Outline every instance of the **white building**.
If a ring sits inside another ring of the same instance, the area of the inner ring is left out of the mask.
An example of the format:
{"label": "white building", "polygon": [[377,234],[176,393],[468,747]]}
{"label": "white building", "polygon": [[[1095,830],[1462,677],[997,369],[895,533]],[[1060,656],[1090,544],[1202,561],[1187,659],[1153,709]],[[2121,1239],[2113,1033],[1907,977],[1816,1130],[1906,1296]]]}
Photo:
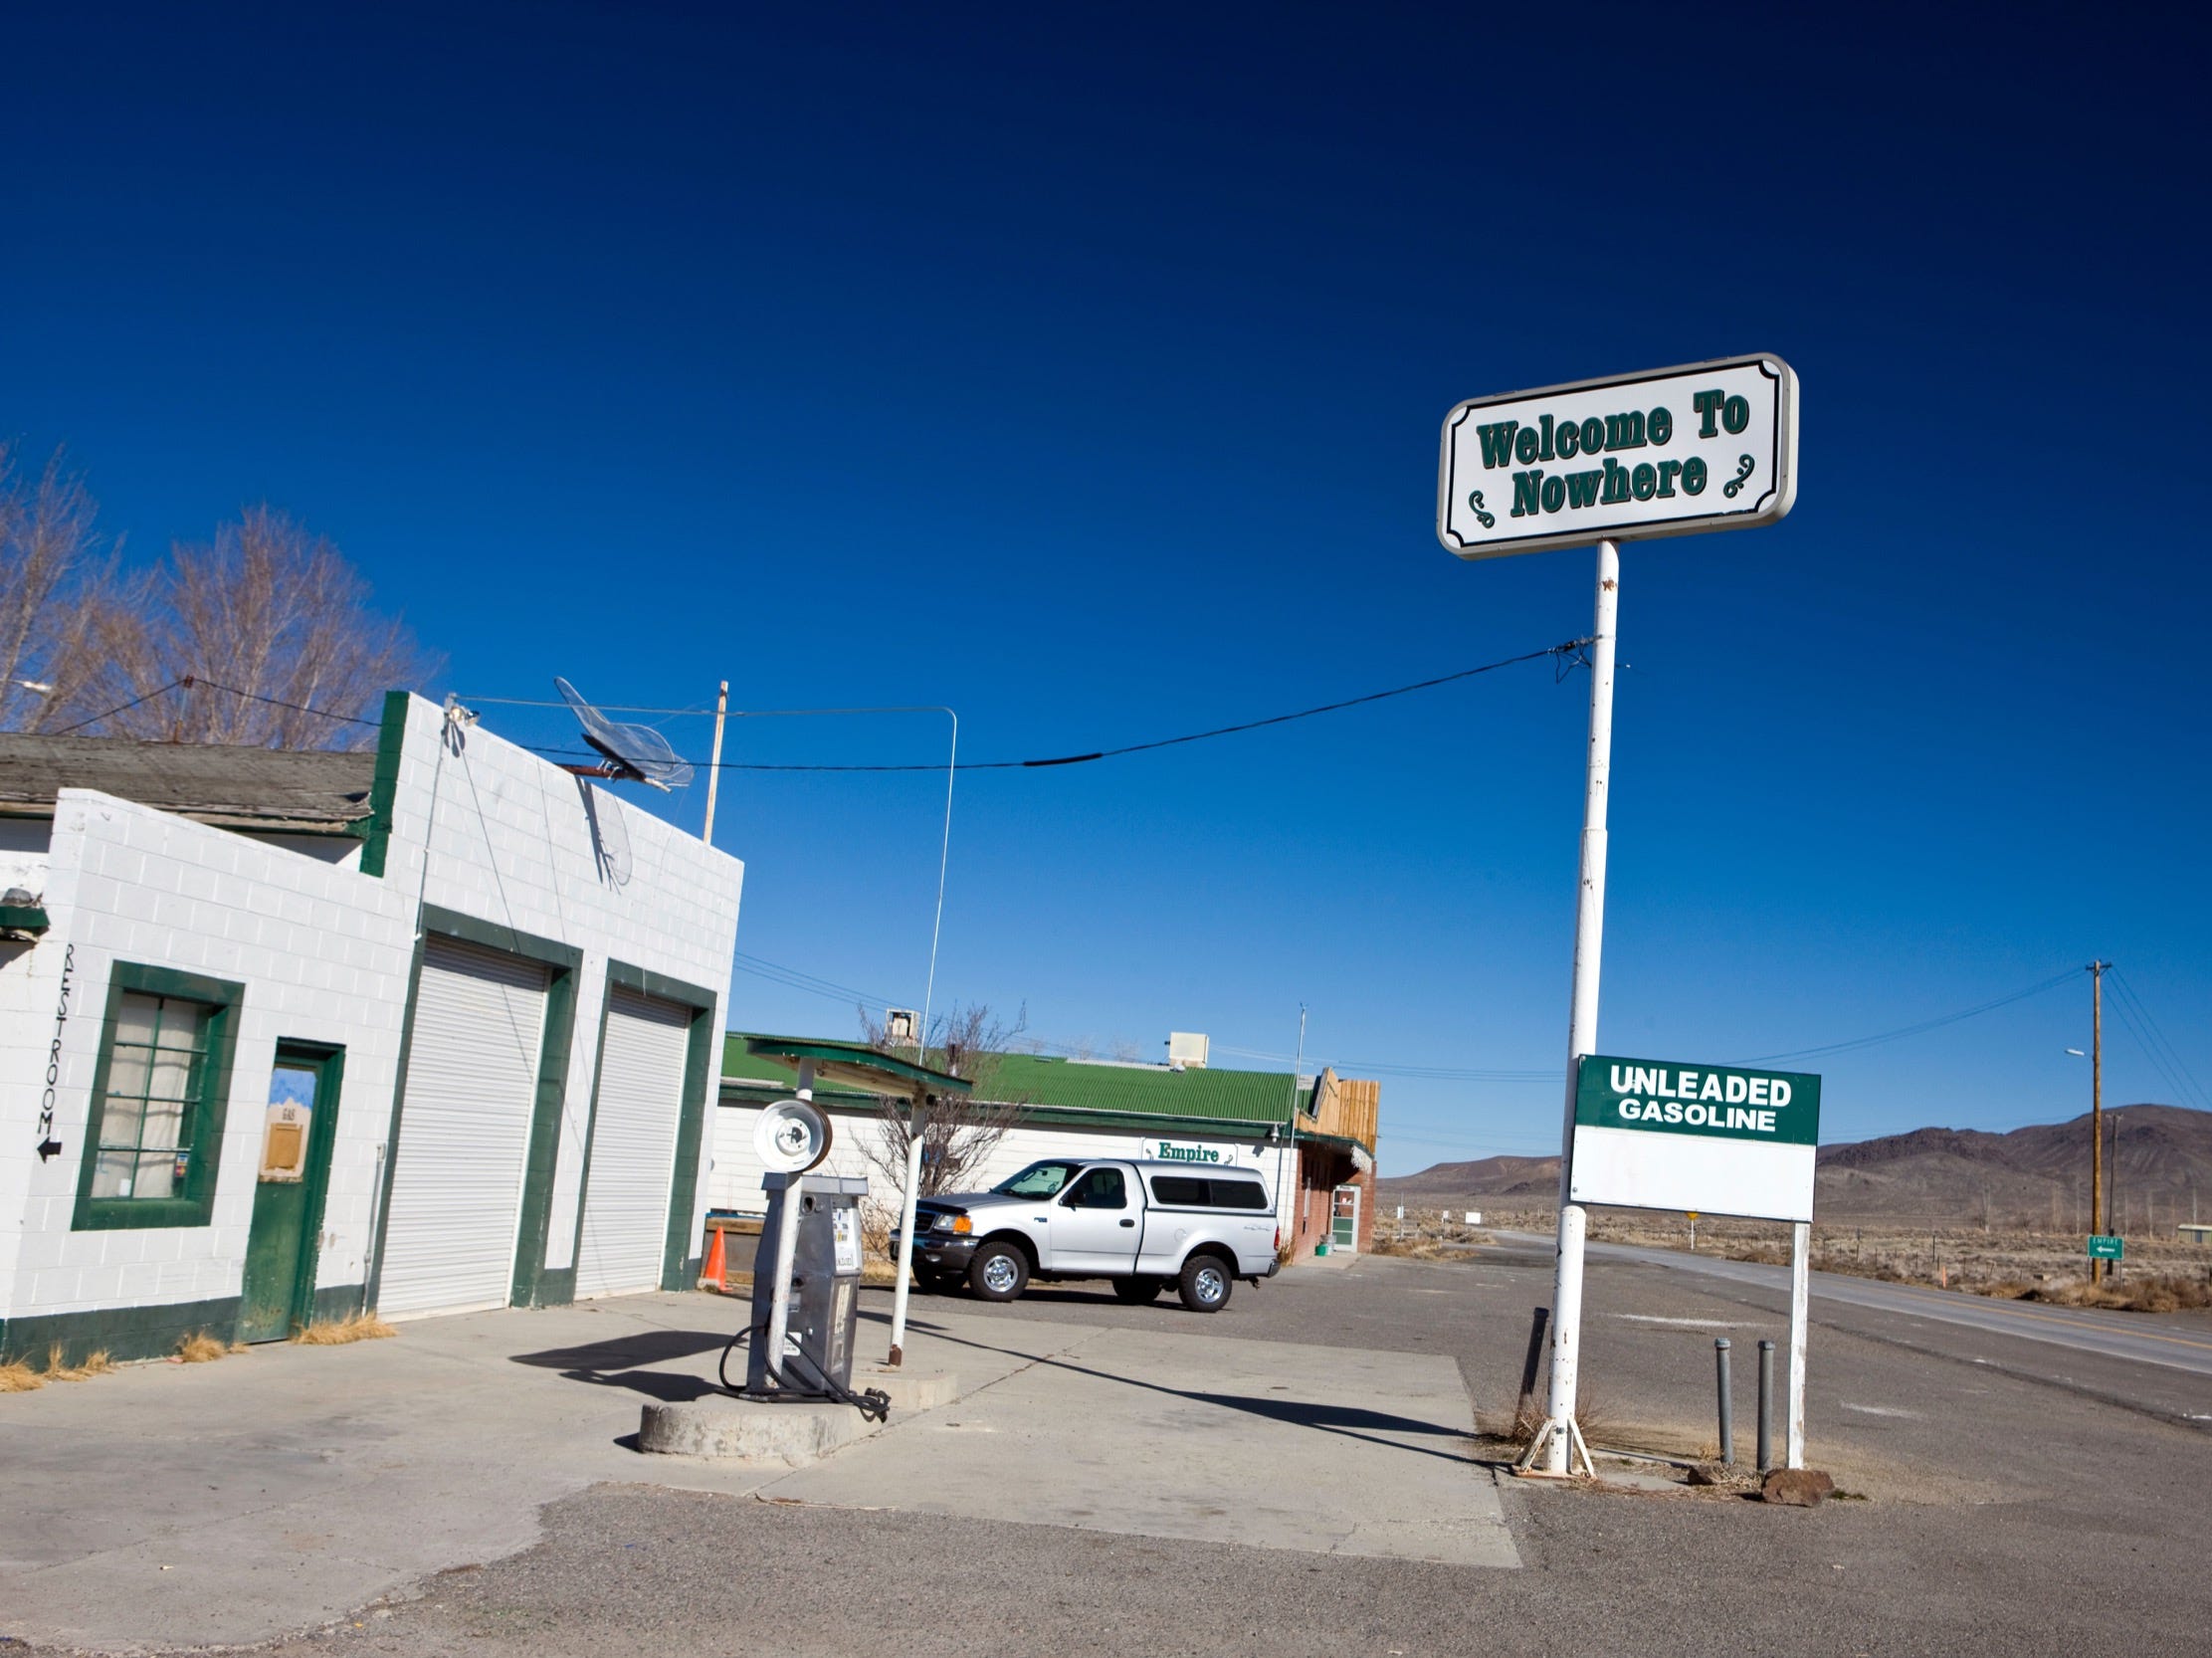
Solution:
{"label": "white building", "polygon": [[[1011,1054],[990,1056],[985,1085],[1013,1123],[961,1182],[970,1189],[993,1184],[1046,1157],[1155,1158],[1256,1172],[1267,1186],[1285,1243],[1299,1256],[1324,1241],[1343,1253],[1366,1247],[1370,1235],[1379,1084],[1347,1080],[1209,1068],[1204,1037],[1189,1037],[1192,1052],[1162,1065]],[[796,1080],[788,1066],[749,1053],[745,1037],[732,1035],[725,1051],[711,1145],[710,1200],[718,1212],[749,1216],[760,1211],[763,1168],[753,1140],[762,1108],[790,1094]],[[873,1206],[896,1206],[902,1168],[884,1133],[885,1102],[864,1093],[817,1087],[812,1100],[828,1114],[833,1134],[827,1171],[871,1177]]]}
{"label": "white building", "polygon": [[742,865],[610,793],[419,699],[393,694],[374,753],[297,753],[0,735],[0,1356],[155,1355],[200,1330],[224,1339],[279,1340],[301,1324],[370,1309],[395,1317],[679,1286],[696,1275],[707,1127],[741,888]]}

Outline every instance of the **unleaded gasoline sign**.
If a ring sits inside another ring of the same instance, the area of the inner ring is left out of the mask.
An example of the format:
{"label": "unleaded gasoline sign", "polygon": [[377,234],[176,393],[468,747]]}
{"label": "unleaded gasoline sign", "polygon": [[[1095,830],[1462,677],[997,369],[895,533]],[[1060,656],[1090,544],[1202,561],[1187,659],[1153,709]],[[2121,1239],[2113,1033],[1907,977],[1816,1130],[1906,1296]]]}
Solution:
{"label": "unleaded gasoline sign", "polygon": [[1795,1221],[1812,1219],[1820,1077],[1801,1074],[1588,1055],[1579,1062],[1570,1184],[1570,1201]]}
{"label": "unleaded gasoline sign", "polygon": [[1779,357],[1762,354],[1466,401],[1453,409],[1444,424],[1437,532],[1445,547],[1464,558],[1478,559],[1613,539],[1645,538],[1771,523],[1788,514],[1796,493],[1797,377]]}

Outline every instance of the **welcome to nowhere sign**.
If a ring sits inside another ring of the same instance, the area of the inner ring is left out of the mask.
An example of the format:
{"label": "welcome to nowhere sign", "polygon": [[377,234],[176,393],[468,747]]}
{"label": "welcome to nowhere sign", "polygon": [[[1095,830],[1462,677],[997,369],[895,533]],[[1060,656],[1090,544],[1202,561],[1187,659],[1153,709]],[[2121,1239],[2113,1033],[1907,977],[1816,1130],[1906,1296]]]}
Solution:
{"label": "welcome to nowhere sign", "polygon": [[1645,538],[1767,523],[1786,516],[1796,494],[1796,376],[1780,358],[1763,354],[1471,400],[1453,408],[1444,426],[1437,533],[1445,546],[1463,558],[1478,559],[1613,539]]}
{"label": "welcome to nowhere sign", "polygon": [[1821,1078],[1812,1075],[1588,1055],[1578,1066],[1570,1189],[1571,1201],[1795,1221],[1811,1221]]}

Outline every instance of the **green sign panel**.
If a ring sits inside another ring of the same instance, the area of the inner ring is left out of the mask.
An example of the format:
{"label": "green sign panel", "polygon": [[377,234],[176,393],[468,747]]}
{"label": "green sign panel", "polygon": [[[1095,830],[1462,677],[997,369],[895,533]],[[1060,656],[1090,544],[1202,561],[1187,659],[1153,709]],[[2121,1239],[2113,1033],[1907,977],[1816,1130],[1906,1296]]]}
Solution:
{"label": "green sign panel", "polygon": [[1580,1061],[1576,1103],[1577,1126],[1749,1140],[1805,1146],[1817,1145],[1821,1078],[1814,1075],[1596,1056]]}
{"label": "green sign panel", "polygon": [[2118,1261],[2124,1258],[2124,1242],[2122,1237],[2107,1235],[2089,1235],[2087,1253],[2089,1259]]}

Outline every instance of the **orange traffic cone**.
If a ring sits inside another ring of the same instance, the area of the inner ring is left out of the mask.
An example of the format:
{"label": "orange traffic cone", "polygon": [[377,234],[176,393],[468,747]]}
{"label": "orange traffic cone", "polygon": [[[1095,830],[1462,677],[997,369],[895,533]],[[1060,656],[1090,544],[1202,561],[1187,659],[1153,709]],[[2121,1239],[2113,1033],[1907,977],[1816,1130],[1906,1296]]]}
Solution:
{"label": "orange traffic cone", "polygon": [[703,1289],[709,1288],[718,1293],[726,1293],[725,1248],[725,1233],[721,1227],[711,1228],[711,1241],[700,1285]]}

